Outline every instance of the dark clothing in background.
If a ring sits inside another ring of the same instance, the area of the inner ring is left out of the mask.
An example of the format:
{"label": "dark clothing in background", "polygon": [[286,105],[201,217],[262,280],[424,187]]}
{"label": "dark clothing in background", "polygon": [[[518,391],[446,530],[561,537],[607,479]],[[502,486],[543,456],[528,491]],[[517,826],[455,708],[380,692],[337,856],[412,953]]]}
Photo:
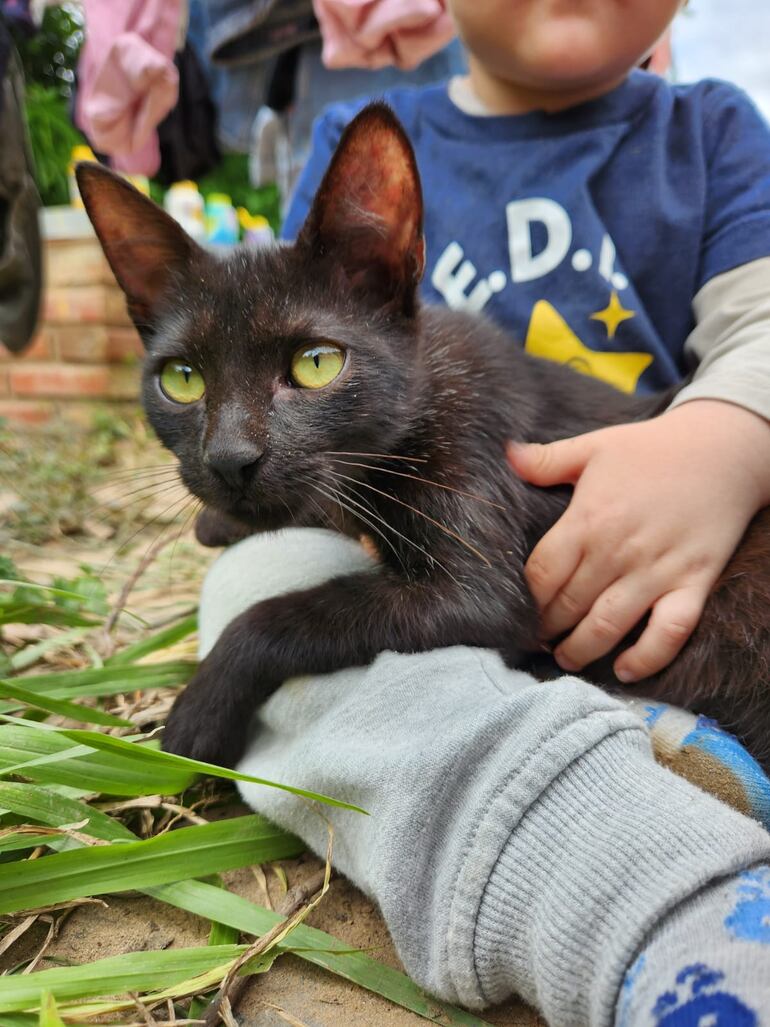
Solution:
{"label": "dark clothing in background", "polygon": [[11,351],[20,352],[28,345],[35,329],[39,312],[42,274],[40,233],[38,220],[40,203],[32,172],[32,160],[26,130],[23,101],[23,73],[7,27],[0,15],[0,161],[0,341]]}
{"label": "dark clothing in background", "polygon": [[216,109],[210,95],[208,80],[193,46],[188,42],[175,56],[175,63],[179,73],[179,97],[176,105],[158,127],[161,162],[158,178],[164,186],[183,179],[195,179],[206,174],[216,166],[220,159],[216,138]]}

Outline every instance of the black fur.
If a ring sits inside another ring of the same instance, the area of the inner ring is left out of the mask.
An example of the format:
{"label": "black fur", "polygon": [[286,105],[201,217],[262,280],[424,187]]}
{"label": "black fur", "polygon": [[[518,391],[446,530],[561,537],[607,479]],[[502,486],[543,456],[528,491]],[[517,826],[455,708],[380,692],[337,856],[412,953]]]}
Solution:
{"label": "black fur", "polygon": [[[317,525],[376,539],[382,566],[256,605],[229,625],[171,711],[164,738],[165,749],[229,766],[242,755],[253,710],[288,677],[366,664],[381,650],[416,651],[457,644],[498,648],[512,666],[539,651],[537,614],[523,574],[527,554],[566,507],[568,488],[538,489],[522,482],[506,464],[504,449],[508,440],[548,442],[605,426],[656,416],[672,397],[631,397],[562,366],[527,356],[499,329],[479,317],[419,306],[415,290],[423,264],[420,187],[410,146],[389,110],[377,104],[364,111],[346,132],[297,244],[218,260],[192,245],[172,221],[102,169],[81,167],[78,181],[87,207],[147,346],[143,391],[144,407],[161,440],[177,455],[185,483],[209,508],[197,531],[208,542],[291,524]],[[765,556],[754,569],[753,595],[765,596],[764,611],[743,601],[744,575],[727,587],[748,641],[738,657],[732,635],[719,654],[719,587],[704,621],[712,632],[705,640],[701,629],[666,673],[645,687],[686,705],[695,693],[704,712],[723,715],[759,751],[770,721],[763,689],[768,683],[770,570],[766,516],[755,530]],[[318,391],[296,388],[287,374],[293,352],[311,341],[333,340],[346,351],[346,365],[337,380]],[[186,406],[169,402],[158,385],[159,370],[169,358],[183,358],[196,366],[206,381],[206,400]],[[262,454],[235,488],[207,463],[207,456],[250,449]],[[615,683],[607,660],[586,673],[603,684]]]}

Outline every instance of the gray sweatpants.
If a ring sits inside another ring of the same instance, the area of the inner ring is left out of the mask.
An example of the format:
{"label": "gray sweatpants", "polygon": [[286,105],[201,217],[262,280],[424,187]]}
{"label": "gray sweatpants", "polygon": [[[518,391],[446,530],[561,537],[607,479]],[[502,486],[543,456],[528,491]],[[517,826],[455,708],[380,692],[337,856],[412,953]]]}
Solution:
{"label": "gray sweatpants", "polygon": [[[363,807],[370,815],[325,807],[335,829],[335,862],[339,870],[379,904],[407,971],[428,991],[477,1010],[517,993],[538,1008],[552,1025],[614,1025],[623,1005],[623,1023],[665,1023],[662,1019],[629,1017],[629,969],[640,978],[641,957],[676,917],[722,882],[770,859],[770,836],[755,823],[654,763],[644,723],[620,702],[573,676],[545,684],[506,668],[495,652],[459,647],[419,655],[383,653],[371,666],[286,682],[256,714],[252,745],[238,768],[248,773],[321,792]],[[202,587],[199,651],[207,653],[225,625],[249,604],[369,565],[368,558],[355,542],[321,530],[295,529],[248,539],[222,553]],[[326,829],[307,805],[276,789],[242,784],[241,793],[251,806],[301,837],[320,855],[326,850]],[[677,995],[677,966],[662,961]],[[763,964],[770,982],[770,945]]]}

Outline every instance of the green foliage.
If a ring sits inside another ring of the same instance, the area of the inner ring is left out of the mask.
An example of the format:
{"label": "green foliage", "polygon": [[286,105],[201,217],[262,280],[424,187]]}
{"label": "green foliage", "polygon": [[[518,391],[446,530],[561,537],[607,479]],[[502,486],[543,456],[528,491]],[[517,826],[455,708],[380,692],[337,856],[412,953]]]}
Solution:
{"label": "green foliage", "polygon": [[15,32],[15,42],[21,58],[27,83],[35,83],[48,88],[65,101],[71,96],[78,56],[83,40],[83,11],[75,4],[62,4],[46,8],[39,31],[31,39],[19,32]]}
{"label": "green foliage", "polygon": [[[189,616],[123,650],[109,665],[0,680],[0,722],[0,910],[7,914],[99,893],[108,894],[134,889],[213,924],[208,946],[125,954],[75,966],[45,968],[24,975],[24,962],[0,978],[0,1022],[8,1027],[57,1027],[64,1022],[104,1022],[104,1016],[135,1009],[132,994],[150,1006],[178,998],[181,1016],[197,1014],[207,999],[189,1001],[189,995],[210,997],[247,947],[234,944],[240,934],[262,936],[273,931],[265,952],[242,967],[241,973],[264,973],[286,951],[368,989],[431,1021],[450,1027],[490,1027],[481,1019],[428,997],[403,974],[325,933],[296,921],[284,926],[281,916],[204,880],[223,870],[293,856],[302,850],[301,842],[257,815],[240,816],[165,832],[159,823],[138,837],[123,819],[132,817],[130,810],[106,812],[92,803],[107,795],[135,796],[151,798],[178,794],[175,803],[189,806],[201,790],[197,772],[232,779],[260,780],[163,753],[140,735],[121,738],[91,730],[71,730],[33,721],[34,707],[41,704],[56,712],[56,701],[67,701],[66,716],[92,718],[95,710],[76,705],[79,699],[97,700],[96,713],[116,691],[133,692],[182,683],[192,668],[189,661],[139,664],[135,660],[160,653],[194,631],[195,618]],[[39,612],[54,609],[72,616],[90,616],[98,629],[103,592],[89,572],[47,588],[23,581],[11,560],[0,558],[6,604],[23,599]],[[39,858],[25,859],[34,845],[50,850]],[[342,803],[297,790],[303,798]],[[265,787],[287,787],[263,780]],[[13,920],[0,930],[13,930]]]}
{"label": "green foliage", "polygon": [[66,205],[70,202],[68,170],[73,147],[83,143],[84,138],[71,122],[66,102],[54,87],[28,82],[26,89],[26,112],[31,146],[34,160],[36,180],[44,206]]}
{"label": "green foliage", "polygon": [[72,148],[85,140],[72,124],[68,108],[71,96],[78,56],[83,39],[83,13],[77,6],[66,4],[47,8],[39,32],[30,38],[16,32],[16,43],[23,65],[26,83],[26,113],[38,187],[44,206],[69,204],[69,190],[67,174]]}

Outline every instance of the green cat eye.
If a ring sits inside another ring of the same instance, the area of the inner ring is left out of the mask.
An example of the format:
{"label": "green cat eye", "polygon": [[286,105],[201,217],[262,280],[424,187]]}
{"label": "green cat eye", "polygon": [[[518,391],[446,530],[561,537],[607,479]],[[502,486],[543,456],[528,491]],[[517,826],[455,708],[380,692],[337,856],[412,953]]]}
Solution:
{"label": "green cat eye", "polygon": [[169,360],[163,367],[160,374],[160,383],[162,391],[172,401],[183,404],[191,404],[201,399],[205,391],[205,382],[199,371],[189,364],[181,360]]}
{"label": "green cat eye", "polygon": [[345,360],[345,352],[339,347],[333,344],[324,343],[301,349],[294,354],[291,363],[291,376],[295,384],[303,388],[318,389],[327,385],[337,377],[342,370]]}

